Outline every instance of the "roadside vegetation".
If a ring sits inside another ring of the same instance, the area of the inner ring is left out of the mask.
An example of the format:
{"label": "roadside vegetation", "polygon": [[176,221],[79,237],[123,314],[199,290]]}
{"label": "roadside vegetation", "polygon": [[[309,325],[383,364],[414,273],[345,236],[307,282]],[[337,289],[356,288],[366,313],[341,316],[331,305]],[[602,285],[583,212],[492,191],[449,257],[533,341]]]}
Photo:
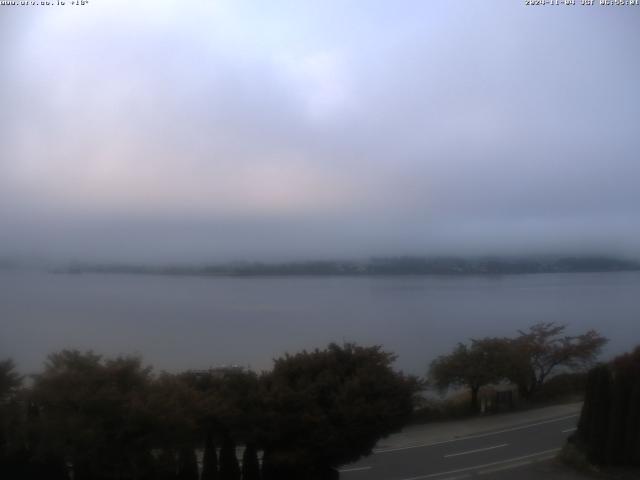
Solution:
{"label": "roadside vegetation", "polygon": [[[336,467],[368,454],[380,438],[400,429],[410,417],[421,385],[417,379],[392,370],[394,356],[377,347],[332,344],[325,349],[285,356],[276,360],[272,371],[259,373],[233,368],[173,374],[156,374],[136,357],[104,358],[91,352],[63,351],[50,355],[43,371],[34,377],[27,388],[10,360],[0,363],[0,478],[14,480],[41,478],[52,480],[186,480],[323,479],[338,478]],[[243,462],[237,461],[241,451]]]}
{"label": "roadside vegetation", "polygon": [[[461,343],[449,354],[438,357],[431,364],[428,375],[431,384],[443,393],[454,387],[466,389],[469,401],[467,409],[453,408],[453,412],[477,413],[481,410],[480,395],[481,389],[498,385],[506,386],[513,385],[515,389],[506,391],[503,401],[513,406],[515,392],[521,401],[528,402],[546,400],[569,393],[567,386],[582,391],[584,369],[593,364],[607,340],[594,330],[575,336],[565,335],[566,326],[548,322],[535,324],[525,331],[519,331],[516,337],[472,339],[468,344]],[[446,401],[455,406],[455,398]]]}
{"label": "roadside vegetation", "polygon": [[[337,468],[370,453],[379,439],[401,429],[409,421],[434,421],[480,413],[483,393],[514,407],[513,396],[519,396],[518,404],[550,401],[571,392],[582,392],[587,384],[587,402],[575,443],[591,461],[614,461],[620,448],[636,459],[639,425],[632,431],[625,430],[627,424],[637,425],[638,394],[640,350],[590,372],[587,383],[585,369],[595,361],[606,339],[593,330],[577,336],[566,335],[564,326],[553,323],[539,323],[511,338],[477,338],[432,361],[427,382],[393,370],[394,355],[379,348],[332,344],[323,350],[305,351],[276,359],[270,371],[259,373],[236,367],[174,373],[156,373],[138,357],[105,358],[92,352],[66,350],[50,355],[42,371],[28,380],[18,374],[11,360],[0,362],[0,478],[20,480],[35,478],[58,480],[319,480],[338,478]],[[452,388],[465,392],[440,401],[420,395],[427,383],[444,392]],[[616,446],[602,446],[603,438],[609,438]],[[622,438],[632,438],[630,446],[619,444]],[[602,411],[612,418],[605,422]]]}

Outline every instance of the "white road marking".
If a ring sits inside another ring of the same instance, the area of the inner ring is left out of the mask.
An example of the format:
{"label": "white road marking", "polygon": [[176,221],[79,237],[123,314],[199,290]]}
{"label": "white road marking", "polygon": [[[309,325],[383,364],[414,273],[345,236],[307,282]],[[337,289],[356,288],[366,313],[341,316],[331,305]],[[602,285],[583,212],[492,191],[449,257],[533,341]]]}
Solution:
{"label": "white road marking", "polygon": [[447,477],[439,480],[459,480],[471,478],[471,475],[467,474],[465,474],[463,475],[451,477]]}
{"label": "white road marking", "polygon": [[444,458],[449,458],[464,455],[491,450],[508,446],[509,445],[505,443],[505,444],[496,445],[494,446],[476,449],[462,452],[445,455],[444,454]]}
{"label": "white road marking", "polygon": [[573,428],[566,429],[561,431],[561,433],[567,433],[572,432],[577,430],[577,427],[573,427]]}
{"label": "white road marking", "polygon": [[567,416],[535,423],[501,430],[492,432],[461,437],[455,439],[432,443],[419,444],[409,445],[404,447],[400,447],[383,449],[378,449],[373,451],[374,454],[387,453],[398,451],[435,446],[467,440],[471,439],[482,438],[503,433],[521,430],[551,423],[562,421],[579,416],[579,413]]}
{"label": "white road marking", "polygon": [[373,467],[369,466],[365,466],[363,467],[358,467],[343,469],[341,469],[337,470],[341,473],[353,472],[360,471],[370,470]]}
{"label": "white road marking", "polygon": [[539,462],[553,459],[556,456],[554,451],[554,453],[537,457],[535,459],[525,460],[501,466],[497,466],[486,469],[480,470],[476,472],[480,475],[485,475],[499,472],[509,470],[520,467],[530,465],[535,462]]}
{"label": "white road marking", "polygon": [[471,471],[514,462],[518,462],[525,459],[542,456],[560,451],[560,448],[547,450],[505,460],[459,469],[413,477],[405,478],[401,480],[420,480],[459,473]]}

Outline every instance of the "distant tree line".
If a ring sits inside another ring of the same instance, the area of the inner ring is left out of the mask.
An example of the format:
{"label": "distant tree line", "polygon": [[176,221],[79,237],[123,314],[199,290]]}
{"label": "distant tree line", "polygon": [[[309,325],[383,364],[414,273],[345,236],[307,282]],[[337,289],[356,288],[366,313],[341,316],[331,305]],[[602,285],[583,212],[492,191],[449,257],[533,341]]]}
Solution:
{"label": "distant tree line", "polygon": [[633,352],[617,357],[613,362],[597,366],[589,371],[584,404],[576,433],[570,438],[570,442],[579,448],[587,457],[590,462],[597,465],[627,465],[640,466],[640,345]]}
{"label": "distant tree line", "polygon": [[483,386],[503,382],[510,382],[516,385],[521,397],[528,400],[534,398],[543,384],[557,372],[584,368],[589,365],[596,359],[607,340],[598,333],[592,330],[580,335],[572,336],[565,334],[566,326],[550,322],[542,322],[532,326],[526,331],[519,331],[515,338],[500,338],[490,337],[479,339],[473,339],[467,344],[459,343],[450,354],[440,356],[432,362],[429,372],[429,378],[432,384],[444,392],[450,387],[464,387],[470,390],[470,409],[475,412],[479,411],[479,391]]}
{"label": "distant tree line", "polygon": [[87,272],[140,274],[221,276],[329,276],[396,275],[485,275],[578,272],[599,272],[632,271],[640,270],[640,262],[609,257],[593,256],[582,256],[578,257],[494,257],[472,258],[450,257],[404,257],[376,258],[360,261],[306,261],[283,263],[238,262],[234,263],[197,266],[174,265],[156,266],[118,264],[76,264],[56,271],[67,273],[83,273]]}
{"label": "distant tree line", "polygon": [[[392,370],[394,356],[376,347],[331,344],[325,349],[285,356],[276,360],[272,370],[261,374],[236,368],[157,375],[137,357],[104,358],[91,352],[66,350],[50,355],[42,372],[34,376],[28,387],[10,360],[0,363],[0,478],[10,480],[38,478],[53,480],[246,480],[330,479],[339,477],[336,468],[369,453],[380,438],[400,429],[412,414],[415,398],[421,387],[419,380]],[[242,461],[238,462],[238,451],[243,451]]]}

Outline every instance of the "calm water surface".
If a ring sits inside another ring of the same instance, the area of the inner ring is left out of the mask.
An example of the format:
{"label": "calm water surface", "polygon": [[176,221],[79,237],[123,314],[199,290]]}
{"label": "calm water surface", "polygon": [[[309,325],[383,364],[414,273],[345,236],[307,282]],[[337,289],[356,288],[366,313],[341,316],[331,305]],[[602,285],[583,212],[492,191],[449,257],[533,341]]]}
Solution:
{"label": "calm water surface", "polygon": [[566,274],[458,277],[436,276],[404,277],[348,277],[214,278],[76,274],[0,273],[0,358],[12,356],[23,372],[37,371],[49,352],[68,347],[91,349],[104,354],[140,354],[159,369],[203,368],[224,364],[241,364],[257,369],[270,368],[272,358],[285,352],[324,346],[329,342],[354,341],[363,344],[381,344],[398,355],[397,366],[411,373],[423,374],[432,358],[451,349],[458,342],[473,337],[511,334],[540,320],[566,322],[573,333],[595,328],[611,339],[605,356],[618,353],[640,343],[640,273]]}

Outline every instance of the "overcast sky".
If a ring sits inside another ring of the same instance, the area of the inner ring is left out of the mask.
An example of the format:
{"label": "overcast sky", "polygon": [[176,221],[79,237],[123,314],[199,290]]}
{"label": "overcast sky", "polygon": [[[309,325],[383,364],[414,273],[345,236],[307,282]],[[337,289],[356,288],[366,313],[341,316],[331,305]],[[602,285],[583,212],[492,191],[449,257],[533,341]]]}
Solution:
{"label": "overcast sky", "polygon": [[240,259],[288,259],[395,255],[599,252],[640,256],[640,56],[640,7],[525,7],[521,1],[330,1],[92,0],[84,7],[0,7],[0,256],[40,256],[58,260],[185,261]]}

